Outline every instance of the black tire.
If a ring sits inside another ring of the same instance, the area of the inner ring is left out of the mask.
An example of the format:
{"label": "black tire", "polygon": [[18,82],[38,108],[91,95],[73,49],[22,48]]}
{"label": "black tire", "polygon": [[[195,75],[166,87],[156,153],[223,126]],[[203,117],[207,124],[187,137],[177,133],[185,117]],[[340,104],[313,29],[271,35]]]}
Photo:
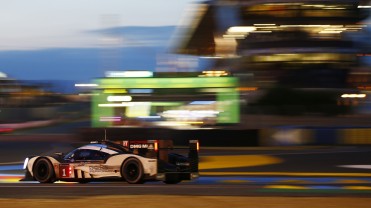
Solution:
{"label": "black tire", "polygon": [[33,167],[33,174],[35,179],[41,183],[53,183],[55,180],[55,174],[53,166],[50,161],[46,158],[39,158],[35,163]]}
{"label": "black tire", "polygon": [[127,158],[129,159],[125,160],[121,167],[121,174],[124,180],[129,183],[132,184],[138,184],[143,183],[144,173],[143,168],[141,163],[138,159],[134,158]]}

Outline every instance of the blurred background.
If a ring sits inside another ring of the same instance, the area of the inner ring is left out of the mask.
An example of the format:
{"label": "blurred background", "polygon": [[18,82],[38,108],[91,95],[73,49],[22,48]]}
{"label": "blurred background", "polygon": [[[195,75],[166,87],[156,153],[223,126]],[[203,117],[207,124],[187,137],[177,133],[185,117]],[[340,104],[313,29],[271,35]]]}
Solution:
{"label": "blurred background", "polygon": [[[16,1],[2,2],[0,25],[3,31],[0,35],[0,132],[11,134],[50,133],[73,133],[82,128],[162,128],[182,130],[234,130],[239,133],[235,137],[255,140],[250,144],[261,145],[304,144],[371,144],[371,114],[370,91],[371,87],[370,8],[369,1],[358,0],[320,1],[286,1],[221,0],[199,1],[142,1],[141,7],[115,0],[105,1],[68,1],[53,3],[43,0],[35,0],[31,2]],[[255,132],[251,138],[246,132]]]}
{"label": "blurred background", "polygon": [[[206,196],[207,206],[222,206],[223,196],[234,196],[227,205],[251,205],[251,196],[258,196],[257,203],[280,207],[298,207],[298,203],[310,206],[317,202],[323,207],[345,206],[344,199],[354,206],[369,207],[371,192],[371,21],[370,17],[371,3],[367,0],[180,0],[175,1],[167,0],[65,0],[61,1],[39,0],[14,0],[0,2],[0,198],[9,198],[4,205],[21,203],[21,199],[36,199],[38,208],[45,197],[49,203],[66,205],[66,199],[77,199],[83,196],[94,196],[117,195],[120,199],[116,202],[121,208],[124,197],[147,195],[139,200],[129,200],[125,204],[141,202],[155,204],[148,196],[153,195],[164,208],[180,202],[163,201],[164,195],[178,195],[190,203],[188,196]],[[114,141],[141,140],[173,140],[160,143],[160,148],[188,146],[190,140],[198,140],[201,147],[199,162],[199,178],[190,182],[167,186],[154,182],[135,187],[125,183],[41,185],[18,181],[24,177],[23,161],[31,155],[52,155],[56,152],[68,152],[87,142],[105,139]],[[63,203],[49,201],[53,198],[63,199]],[[113,200],[101,198],[102,205]],[[239,203],[236,199],[249,201]]]}

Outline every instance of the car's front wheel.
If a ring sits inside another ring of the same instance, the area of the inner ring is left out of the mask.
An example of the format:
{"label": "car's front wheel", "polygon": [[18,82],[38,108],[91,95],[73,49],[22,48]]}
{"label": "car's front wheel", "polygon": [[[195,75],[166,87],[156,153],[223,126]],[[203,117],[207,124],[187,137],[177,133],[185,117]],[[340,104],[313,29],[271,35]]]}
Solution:
{"label": "car's front wheel", "polygon": [[143,168],[141,163],[138,159],[134,158],[127,158],[129,159],[125,160],[121,167],[121,173],[124,180],[131,184],[136,184],[143,183],[144,173]]}
{"label": "car's front wheel", "polygon": [[41,183],[53,183],[55,180],[55,173],[52,165],[50,161],[46,158],[39,158],[35,163],[33,167],[33,174],[35,179]]}

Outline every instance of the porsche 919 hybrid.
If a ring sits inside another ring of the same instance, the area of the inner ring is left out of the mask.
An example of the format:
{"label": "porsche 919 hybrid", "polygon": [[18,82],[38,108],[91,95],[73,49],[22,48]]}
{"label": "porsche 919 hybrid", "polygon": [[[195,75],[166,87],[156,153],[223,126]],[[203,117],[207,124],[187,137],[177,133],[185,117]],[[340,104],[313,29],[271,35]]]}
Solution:
{"label": "porsche 919 hybrid", "polygon": [[[108,141],[104,141],[87,144],[72,151],[65,155],[61,153],[56,153],[55,155],[41,156],[34,156],[26,158],[24,165],[26,173],[25,179],[38,181],[41,183],[52,183],[56,181],[73,181],[83,183],[97,180],[101,181],[108,180],[122,180],[132,184],[142,183],[146,181],[155,180],[159,180],[171,184],[178,183],[184,180],[190,180],[198,177],[198,150],[199,148],[197,140],[191,140],[188,150],[188,156],[184,156],[179,154],[166,152],[165,158],[161,159],[160,154],[161,148],[158,148],[158,140],[145,140],[147,141],[133,142],[128,141],[123,145]],[[145,151],[137,152],[138,148]]]}

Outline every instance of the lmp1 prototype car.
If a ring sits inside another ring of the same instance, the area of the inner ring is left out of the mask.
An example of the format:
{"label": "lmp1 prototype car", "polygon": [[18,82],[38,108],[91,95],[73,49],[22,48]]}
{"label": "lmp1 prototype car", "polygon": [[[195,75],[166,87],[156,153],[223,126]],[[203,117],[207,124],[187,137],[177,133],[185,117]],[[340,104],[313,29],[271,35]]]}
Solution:
{"label": "lmp1 prototype car", "polygon": [[[132,184],[142,183],[151,180],[159,180],[169,184],[178,183],[183,180],[190,180],[198,177],[198,150],[199,145],[197,140],[191,140],[188,153],[188,157],[174,153],[170,153],[164,148],[166,155],[160,153],[161,148],[158,148],[158,140],[146,140],[132,143],[127,141],[122,145],[108,141],[104,141],[91,143],[78,148],[65,155],[61,153],[57,153],[53,156],[35,156],[27,158],[24,163],[24,168],[26,172],[25,180],[35,180],[41,183],[52,183],[56,181],[72,181],[84,183],[96,180],[105,180],[120,179]],[[133,150],[140,148],[141,152]]]}

